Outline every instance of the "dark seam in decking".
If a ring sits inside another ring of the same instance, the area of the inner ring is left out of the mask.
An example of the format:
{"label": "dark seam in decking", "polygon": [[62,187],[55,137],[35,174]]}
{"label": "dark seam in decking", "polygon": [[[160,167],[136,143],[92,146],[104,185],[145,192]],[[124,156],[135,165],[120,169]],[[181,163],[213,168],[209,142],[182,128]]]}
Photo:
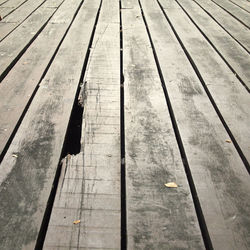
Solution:
{"label": "dark seam in decking", "polygon": [[250,12],[243,7],[230,0],[229,1],[243,10],[249,13],[250,13]]}
{"label": "dark seam in decking", "polygon": [[[38,250],[42,249],[46,235],[51,214],[56,194],[58,184],[61,172],[62,166],[62,161],[60,160],[57,168],[55,177],[47,204],[43,219],[39,232],[36,244],[35,249]],[[81,88],[81,84],[85,74],[88,61],[90,53],[90,48],[91,48],[95,32],[97,23],[99,18],[100,11],[102,3],[102,0],[101,0],[100,5],[98,10],[90,39],[86,56],[84,60],[81,77],[80,78],[77,91],[75,97],[74,104],[78,105],[78,98]],[[63,156],[67,142],[67,141],[71,139],[68,137],[69,125],[68,126],[66,134],[64,141],[63,148],[61,154],[60,159],[63,159]],[[77,9],[75,14],[70,25],[71,26],[73,23],[76,17],[84,2],[84,0],[82,0],[78,8]],[[67,34],[65,34],[64,39],[66,35]],[[67,31],[69,30],[69,27]],[[69,118],[72,119],[72,117]],[[73,113],[73,108],[72,111]],[[69,123],[70,125],[70,120]]]}
{"label": "dark seam in decking", "polygon": [[24,20],[23,20],[14,28],[7,34],[1,39],[0,38],[0,42],[1,42],[15,30],[26,20],[37,10],[48,0],[45,0],[36,8],[27,16],[26,16]]}
{"label": "dark seam in decking", "polygon": [[212,0],[210,0],[222,9],[229,14],[239,22],[247,28],[250,29],[250,27],[237,17],[225,8],[216,2]]}
{"label": "dark seam in decking", "polygon": [[223,117],[212,96],[212,95],[207,87],[205,82],[198,68],[194,62],[191,56],[181,40],[173,25],[169,19],[160,3],[158,2],[162,11],[175,35],[180,44],[188,59],[193,68],[201,83],[207,95],[215,110],[223,125],[234,145],[237,151],[249,174],[250,174],[250,166],[248,161],[240,147],[236,140],[234,136]]}
{"label": "dark seam in decking", "polygon": [[[191,192],[196,212],[200,227],[204,243],[205,246],[207,250],[212,250],[213,248],[211,240],[208,231],[203,213],[201,207],[195,186],[190,169],[188,161],[186,155],[182,140],[180,135],[179,130],[177,123],[172,106],[168,93],[164,78],[162,73],[161,68],[153,42],[147,23],[142,6],[140,0],[138,0],[140,6],[143,19],[151,45],[158,72],[162,85],[162,86],[166,101],[173,127],[176,139],[181,156],[183,164],[187,178]],[[164,10],[163,9],[159,2],[157,1],[160,6],[161,9]]]}
{"label": "dark seam in decking", "polygon": [[28,43],[19,53],[16,57],[10,64],[3,72],[0,76],[0,85],[2,81],[6,76],[7,76],[10,71],[15,65],[23,55],[30,46],[40,34],[44,29],[46,27],[50,20],[54,15],[63,3],[65,0],[56,8],[56,9],[53,13],[43,25],[36,33]]}
{"label": "dark seam in decking", "polygon": [[121,0],[119,0],[119,7],[120,29],[120,132],[121,154],[121,183],[120,187],[121,191],[121,250],[126,250],[127,248],[127,226],[126,195],[126,169],[125,148],[125,134],[124,101],[124,84],[123,63],[123,36],[122,15],[122,5]]}
{"label": "dark seam in decking", "polygon": [[[222,54],[211,41],[198,25],[196,23],[184,8],[178,1],[179,0],[175,0],[177,3],[182,9],[191,21],[196,27],[204,37],[207,41],[213,48],[218,54],[226,64],[232,72],[237,78],[245,88],[248,92],[249,93],[250,93],[250,89],[248,87],[245,83],[233,68],[230,64],[225,58]],[[248,49],[247,52],[249,53]]]}
{"label": "dark seam in decking", "polygon": [[218,22],[220,21],[216,21],[218,20],[212,16],[214,15],[211,14],[203,7],[195,0],[191,0],[194,2],[206,13],[222,28],[229,36],[230,34],[230,37],[234,39],[241,47],[249,53],[250,53],[250,51],[236,38],[228,31],[227,30],[223,25]]}

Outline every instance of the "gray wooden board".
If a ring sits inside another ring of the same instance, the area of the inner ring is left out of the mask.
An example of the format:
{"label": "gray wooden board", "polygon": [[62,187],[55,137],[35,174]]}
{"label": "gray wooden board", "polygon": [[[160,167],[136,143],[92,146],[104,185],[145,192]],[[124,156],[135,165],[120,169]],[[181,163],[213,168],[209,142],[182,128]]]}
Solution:
{"label": "gray wooden board", "polygon": [[0,14],[2,18],[4,18],[11,13],[18,9],[23,3],[27,1],[28,0],[11,0],[7,2],[0,6]]}
{"label": "gray wooden board", "polygon": [[0,0],[0,5],[2,5],[6,2],[10,0]]}
{"label": "gray wooden board", "polygon": [[[127,199],[127,221],[128,249],[205,249],[185,171],[178,148],[166,102],[150,44],[137,0],[124,1],[122,3],[122,17],[124,45],[123,49],[124,57],[124,72],[125,112],[125,136]],[[164,184],[170,182],[177,182],[179,187],[175,189],[167,188]]]}
{"label": "gray wooden board", "polygon": [[81,1],[82,0],[66,0],[51,19],[48,24],[39,36],[27,50],[21,59],[17,63],[0,85],[0,141],[0,152],[1,154],[18,121],[33,92],[42,76],[66,30],[74,15]]}
{"label": "gray wooden board", "polygon": [[249,13],[246,12],[240,8],[229,1],[227,0],[211,0],[216,3],[238,19],[243,23],[250,28],[250,17]]}
{"label": "gray wooden board", "polygon": [[234,40],[215,22],[192,1],[184,0],[177,0],[183,7],[191,17],[193,20],[204,33],[229,64],[239,76],[243,81],[250,92],[250,54],[246,51]]}
{"label": "gray wooden board", "polygon": [[232,144],[224,142],[228,136],[204,91],[198,79],[166,20],[155,1],[150,1],[142,0],[142,5],[152,37],[165,82],[184,146],[192,175],[206,223],[213,245],[214,249],[248,249],[249,245],[249,234],[250,222],[249,218],[250,208],[250,187],[249,176],[237,152]]}
{"label": "gray wooden board", "polygon": [[24,2],[28,0],[8,0],[10,1],[6,1],[3,5],[0,6],[3,7],[11,7],[16,8]]}
{"label": "gray wooden board", "polygon": [[10,7],[4,7],[0,6],[0,14],[3,21],[5,17],[6,16],[16,8]]}
{"label": "gray wooden board", "polygon": [[24,250],[34,249],[35,244],[54,179],[56,170],[58,165],[71,112],[81,74],[84,59],[86,55],[98,7],[99,1],[94,1],[86,0],[76,18],[60,48],[57,55],[46,76],[42,82],[16,135],[0,166],[1,171],[0,178],[0,195],[1,199],[0,208],[0,227],[1,229],[0,240],[1,249],[26,249]]}
{"label": "gray wooden board", "polygon": [[231,2],[247,11],[250,12],[250,3],[248,1],[244,0],[230,0],[230,2]]}
{"label": "gray wooden board", "polygon": [[46,0],[45,4],[44,2],[44,7],[49,8],[54,8],[59,6],[62,1],[60,0]]}
{"label": "gray wooden board", "polygon": [[[27,45],[36,34],[46,23],[51,16],[55,13],[57,9],[53,8],[43,8],[41,7],[26,20],[13,32],[5,39],[0,43],[0,76],[7,69],[16,58],[19,54]],[[1,82],[0,85],[1,87]]]}
{"label": "gray wooden board", "polygon": [[[250,119],[250,101],[249,94],[220,57],[213,49],[184,13],[173,0],[167,0],[172,1],[175,8],[165,10],[166,13],[171,21],[184,44],[198,68],[200,73],[205,81],[206,85],[223,117],[248,161],[250,162],[249,146],[250,144],[250,133],[249,129]],[[162,4],[167,1],[161,0]],[[247,71],[248,67],[244,70]]]}
{"label": "gray wooden board", "polygon": [[14,29],[21,23],[40,5],[45,1],[43,0],[31,0],[25,3],[19,8],[14,12],[9,15],[3,20],[0,23],[0,41]]}
{"label": "gray wooden board", "polygon": [[250,42],[249,44],[250,36],[250,32],[248,28],[244,26],[235,19],[229,14],[221,9],[221,8],[211,1],[201,0],[195,0],[198,4],[204,8],[208,13],[210,13],[213,18],[223,27],[249,51],[250,51]]}
{"label": "gray wooden board", "polygon": [[[119,3],[111,0],[104,0],[102,4],[100,15],[97,25],[86,73],[84,79],[85,84],[80,98],[84,108],[82,128],[81,149],[81,153],[74,156],[67,156],[72,160],[67,164],[66,171],[62,171],[62,184],[59,184],[48,230],[45,242],[44,249],[84,248],[91,249],[120,249],[120,243],[120,157],[120,60],[120,45],[119,10]],[[78,219],[82,222],[74,226],[73,221]]]}

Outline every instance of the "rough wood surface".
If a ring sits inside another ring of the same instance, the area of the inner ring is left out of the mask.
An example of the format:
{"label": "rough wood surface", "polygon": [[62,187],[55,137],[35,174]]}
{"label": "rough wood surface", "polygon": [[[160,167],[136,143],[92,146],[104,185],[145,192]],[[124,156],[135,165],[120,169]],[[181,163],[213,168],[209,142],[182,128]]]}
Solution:
{"label": "rough wood surface", "polygon": [[250,50],[250,42],[249,44],[250,37],[250,33],[248,28],[243,25],[234,18],[228,13],[222,10],[221,8],[211,1],[201,0],[197,0],[193,1],[196,2],[206,11],[210,14],[212,18],[213,18],[227,31],[245,47],[249,52]]}
{"label": "rough wood surface", "polygon": [[44,1],[45,0],[31,0],[25,3],[19,8],[14,12],[9,15],[0,22],[0,42],[11,32],[15,29],[31,15]]}
{"label": "rough wood surface", "polygon": [[11,13],[13,13],[15,11],[26,2],[28,1],[26,0],[10,0],[8,1],[7,1],[0,6],[0,14],[3,19]]}
{"label": "rough wood surface", "polygon": [[[204,249],[203,242],[191,194],[173,130],[169,113],[154,59],[151,46],[141,14],[138,1],[134,0],[129,1],[123,0],[122,5],[122,20],[124,45],[123,49],[124,57],[124,72],[125,112],[125,143],[126,159],[127,215],[128,249]],[[169,182],[178,182],[179,188],[171,189],[164,185]]]}
{"label": "rough wood surface", "polygon": [[[161,68],[172,105],[191,171],[212,243],[215,249],[248,249],[249,243],[249,230],[250,188],[249,176],[237,152],[232,144],[224,142],[228,136],[204,91],[198,78],[195,74],[164,16],[163,16],[159,7],[154,1],[143,1],[142,3]],[[181,18],[178,14],[175,18],[178,20]],[[184,27],[188,28],[186,22]]]}
{"label": "rough wood surface", "polygon": [[[119,5],[111,0],[103,0],[99,19],[97,24],[89,60],[85,74],[83,90],[81,94],[81,98],[84,109],[82,126],[81,153],[74,156],[68,156],[68,160],[65,171],[60,172],[62,181],[59,185],[45,242],[44,249],[62,249],[66,248],[87,249],[119,249],[120,245],[120,163],[120,88],[120,67],[119,56],[120,52],[119,41],[120,32],[119,27]],[[73,220],[80,220],[80,224],[74,225]]]}
{"label": "rough wood surface", "polygon": [[[11,66],[22,52],[26,49],[30,42],[36,35],[40,33],[41,30],[47,22],[50,17],[55,13],[56,9],[52,8],[43,8],[41,7],[23,23],[13,32],[5,39],[0,43],[0,56],[1,54],[0,63],[0,81],[2,81],[5,73]],[[1,82],[0,85],[1,87]]]}
{"label": "rough wood surface", "polygon": [[[173,4],[174,8],[164,10],[174,26],[176,31],[197,67],[220,112],[236,140],[248,161],[250,163],[249,145],[250,137],[248,124],[250,124],[250,101],[249,94],[235,76],[216,52],[209,44],[191,22],[185,14],[174,1],[170,0]],[[250,57],[248,55],[245,63],[250,64]],[[244,69],[242,69],[243,73],[249,71],[249,66]],[[227,48],[229,54],[231,48]],[[248,82],[248,86],[250,87],[250,82]],[[167,2],[162,0],[161,3]]]}
{"label": "rough wood surface", "polygon": [[46,76],[42,82],[38,91],[10,147],[1,164],[0,189],[1,202],[0,207],[0,227],[1,229],[0,240],[1,249],[26,249],[24,250],[34,249],[35,244],[54,179],[56,170],[59,162],[67,127],[80,78],[84,59],[87,52],[88,46],[96,15],[99,1],[92,1],[86,0],[85,4],[78,14],[55,59]]}
{"label": "rough wood surface", "polygon": [[[201,30],[211,42],[227,62],[233,69],[236,74],[241,78],[245,85],[247,85],[250,92],[250,57],[249,53],[240,46],[237,42],[233,40],[231,36],[224,31],[221,27],[204,12],[201,12],[199,7],[194,2],[186,0],[177,0],[190,16],[195,23]],[[250,37],[250,30],[249,32],[248,32]]]}
{"label": "rough wood surface", "polygon": [[51,19],[45,28],[35,41],[30,46],[25,53],[6,77],[0,84],[0,139],[0,154],[1,154],[16,126],[20,118],[34,91],[43,75],[44,72],[48,66],[53,55],[65,33],[81,1],[82,0],[66,0]]}
{"label": "rough wood surface", "polygon": [[243,9],[247,11],[248,12],[250,12],[250,5],[249,1],[243,0],[228,0],[231,2]]}
{"label": "rough wood surface", "polygon": [[[247,250],[250,246],[250,210],[249,151],[250,131],[249,68],[250,34],[248,24],[250,19],[247,0],[131,0],[0,0],[0,15],[5,18],[0,22],[0,228],[0,250],[19,250],[44,249],[48,250],[119,249],[141,249],[190,249]],[[169,182],[176,182],[178,186],[171,189],[163,185]],[[2,11],[12,13],[4,17]]]}
{"label": "rough wood surface", "polygon": [[229,13],[243,24],[249,28],[250,28],[250,17],[249,13],[248,13],[241,9],[240,8],[229,1],[227,0],[211,0],[221,7],[226,11]]}

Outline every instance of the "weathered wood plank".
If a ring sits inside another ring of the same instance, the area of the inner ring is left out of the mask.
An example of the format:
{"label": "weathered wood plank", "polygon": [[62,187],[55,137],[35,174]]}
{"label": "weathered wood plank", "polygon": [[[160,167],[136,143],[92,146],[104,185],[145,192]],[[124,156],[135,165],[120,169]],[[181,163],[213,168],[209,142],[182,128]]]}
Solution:
{"label": "weathered wood plank", "polygon": [[[226,143],[225,140],[228,136],[215,111],[203,89],[201,84],[173,33],[167,21],[158,6],[154,1],[141,0],[143,8],[164,78],[170,99],[184,147],[199,199],[208,230],[214,249],[248,249],[249,243],[249,234],[250,222],[249,218],[250,208],[250,188],[249,175],[232,143]],[[175,19],[181,22],[182,16],[180,6]],[[183,26],[193,34],[193,29],[191,32],[187,21]],[[217,91],[221,91],[221,85],[218,85]],[[208,57],[203,57],[204,63]],[[175,8],[168,9],[166,10],[171,11]],[[198,46],[194,40],[194,45]],[[208,68],[206,72],[211,72]]]}
{"label": "weathered wood plank", "polygon": [[[81,98],[84,107],[81,144],[81,153],[71,157],[71,162],[67,165],[66,172],[62,171],[62,185],[58,186],[57,193],[46,238],[44,249],[84,248],[89,249],[120,249],[120,152],[120,116],[119,112],[120,108],[120,70],[119,53],[120,55],[119,38],[120,33],[119,26],[119,7],[118,3],[111,0],[104,0],[102,4],[100,15],[97,25],[86,73],[84,80],[85,84],[82,93]],[[73,221],[78,219],[82,221],[77,225],[73,225]],[[67,236],[62,238],[61,235]]]}
{"label": "weathered wood plank", "polygon": [[241,9],[240,8],[229,1],[227,0],[211,0],[219,6],[224,10],[231,14],[234,17],[243,24],[250,28],[250,17],[249,13],[248,13]]}
{"label": "weathered wood plank", "polygon": [[21,6],[26,2],[29,0],[11,0],[9,1],[8,1],[0,6],[0,14],[2,18],[3,19],[11,13],[18,9]]}
{"label": "weathered wood plank", "polygon": [[[185,14],[173,0],[167,0],[173,3],[174,8],[164,10],[173,24],[176,30],[195,63],[206,84],[206,85],[223,117],[248,161],[250,162],[249,146],[250,136],[248,123],[250,125],[250,108],[249,110],[250,103],[249,94],[215,51],[211,47],[209,44],[191,22]],[[249,65],[249,55],[247,60],[242,60]],[[230,49],[225,47],[223,51],[224,53],[227,49],[230,54]],[[244,72],[249,71],[249,67],[245,67]],[[248,86],[250,89],[250,82],[248,82]],[[164,4],[164,0],[160,2]],[[241,63],[239,59],[238,63]]]}
{"label": "weathered wood plank", "polygon": [[250,5],[249,1],[244,0],[240,0],[234,1],[236,0],[228,0],[231,2],[243,9],[249,12],[250,12]]}
{"label": "weathered wood plank", "polygon": [[5,18],[0,24],[0,42],[12,31],[20,25],[23,21],[27,19],[27,17],[31,15],[44,1],[44,0],[31,0],[25,3],[13,13],[12,13]]}
{"label": "weathered wood plank", "polygon": [[250,92],[250,57],[248,52],[246,51],[235,41],[219,26],[204,12],[197,6],[194,2],[185,0],[177,0],[180,4],[190,16],[195,23],[201,30],[211,42],[228,63],[233,69],[248,88]]}
{"label": "weathered wood plank", "polygon": [[8,1],[10,0],[0,0],[0,6],[7,2]]}
{"label": "weathered wood plank", "polygon": [[228,13],[224,11],[222,11],[220,7],[211,1],[201,0],[195,0],[194,2],[198,3],[206,12],[210,14],[213,19],[215,19],[218,23],[220,25],[231,35],[236,39],[249,51],[250,51],[250,44],[249,42],[250,38],[250,34],[249,29],[241,24]]}
{"label": "weathered wood plank", "polygon": [[0,81],[2,81],[11,66],[25,50],[29,46],[31,41],[37,37],[41,31],[45,26],[51,17],[58,9],[52,8],[43,8],[41,7],[26,20],[13,32],[5,39],[0,43],[0,56],[1,54],[0,63]]}
{"label": "weathered wood plank", "polygon": [[[128,249],[204,249],[203,242],[191,194],[172,126],[171,121],[156,65],[154,59],[151,46],[141,14],[138,1],[134,0],[122,0],[122,16],[124,45],[123,49],[124,57],[124,72],[125,112],[125,135],[127,200],[127,219]],[[164,186],[168,182],[176,182],[180,186],[176,189],[169,189]]]}
{"label": "weathered wood plank", "polygon": [[48,65],[67,29],[77,9],[81,2],[81,0],[65,0],[65,1],[51,19],[43,31],[27,50],[21,59],[16,63],[15,67],[11,70],[7,76],[2,82],[0,86],[0,132],[0,155],[2,155],[4,147],[12,134],[23,112]]}
{"label": "weathered wood plank", "polygon": [[[1,230],[0,241],[1,249],[5,250],[10,249],[34,249],[37,237],[39,231],[59,160],[73,104],[81,75],[83,62],[86,55],[97,11],[99,1],[92,1],[86,0],[83,7],[81,8],[45,78],[42,82],[17,133],[11,145],[0,166],[1,170],[0,179],[0,194],[1,198],[0,209],[0,226]],[[17,157],[12,156],[14,151]]]}

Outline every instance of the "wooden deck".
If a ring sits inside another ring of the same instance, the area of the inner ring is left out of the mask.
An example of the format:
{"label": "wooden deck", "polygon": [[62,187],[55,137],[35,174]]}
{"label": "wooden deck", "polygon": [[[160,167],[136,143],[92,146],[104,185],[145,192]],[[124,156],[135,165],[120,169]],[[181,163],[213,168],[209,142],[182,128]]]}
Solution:
{"label": "wooden deck", "polygon": [[[250,100],[250,1],[243,0],[0,0],[0,122],[0,250],[39,249],[53,250],[80,249],[162,249],[171,250],[188,249],[245,250],[250,249]],[[168,188],[165,183],[176,182],[177,188]]]}

